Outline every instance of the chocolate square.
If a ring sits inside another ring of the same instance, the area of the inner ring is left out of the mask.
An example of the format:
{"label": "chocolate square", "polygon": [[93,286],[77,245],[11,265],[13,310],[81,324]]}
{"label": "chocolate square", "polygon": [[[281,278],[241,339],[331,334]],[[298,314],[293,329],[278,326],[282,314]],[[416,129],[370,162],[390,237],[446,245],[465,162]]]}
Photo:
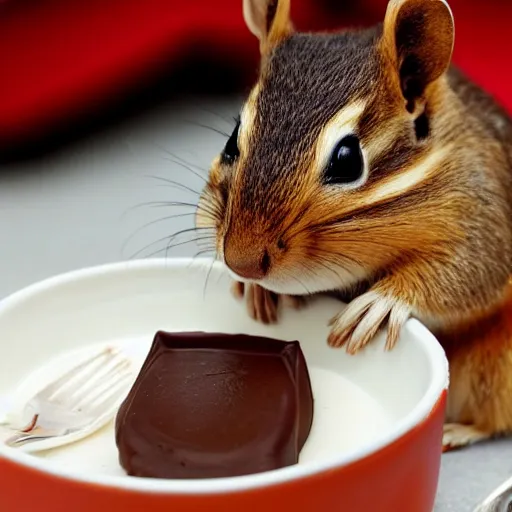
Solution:
{"label": "chocolate square", "polygon": [[176,333],[158,332],[136,382],[119,410],[116,422],[116,438],[121,464],[129,475],[158,478],[209,478],[238,476],[271,470],[295,464],[310,432],[313,416],[313,398],[306,363],[298,342],[287,342],[256,336],[198,332]]}

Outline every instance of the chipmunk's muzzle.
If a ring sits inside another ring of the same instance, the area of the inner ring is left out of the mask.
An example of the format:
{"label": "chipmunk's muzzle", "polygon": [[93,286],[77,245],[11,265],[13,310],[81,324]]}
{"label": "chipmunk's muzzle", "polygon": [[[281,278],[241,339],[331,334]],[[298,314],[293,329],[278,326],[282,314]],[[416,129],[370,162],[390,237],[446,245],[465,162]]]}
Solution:
{"label": "chipmunk's muzzle", "polygon": [[271,258],[268,250],[263,244],[257,243],[246,243],[243,239],[230,235],[225,238],[224,247],[224,262],[230,270],[240,278],[250,280],[261,280],[268,274],[271,264]]}

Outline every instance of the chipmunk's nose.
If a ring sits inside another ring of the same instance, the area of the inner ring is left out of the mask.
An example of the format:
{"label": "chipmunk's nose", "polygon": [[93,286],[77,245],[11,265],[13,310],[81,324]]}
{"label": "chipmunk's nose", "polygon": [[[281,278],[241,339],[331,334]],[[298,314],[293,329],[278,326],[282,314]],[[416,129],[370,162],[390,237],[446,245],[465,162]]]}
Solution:
{"label": "chipmunk's nose", "polygon": [[225,263],[235,274],[244,279],[258,280],[263,278],[269,271],[271,263],[270,255],[266,248],[245,246],[241,243],[233,243],[227,239],[224,249],[224,257]]}

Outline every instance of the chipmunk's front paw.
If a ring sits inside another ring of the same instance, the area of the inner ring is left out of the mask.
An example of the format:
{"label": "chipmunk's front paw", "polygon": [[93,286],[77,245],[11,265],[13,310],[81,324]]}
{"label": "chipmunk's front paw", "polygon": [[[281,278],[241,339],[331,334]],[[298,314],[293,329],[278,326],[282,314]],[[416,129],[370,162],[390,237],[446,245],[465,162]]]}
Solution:
{"label": "chipmunk's front paw", "polygon": [[376,335],[377,331],[387,323],[387,334],[386,349],[391,350],[397,342],[402,327],[410,315],[412,309],[401,301],[392,297],[371,290],[350,302],[343,312],[333,318],[330,323],[332,328],[328,340],[329,345],[333,347],[339,347],[346,345],[347,353],[354,354],[366,345]]}
{"label": "chipmunk's front paw", "polygon": [[443,452],[453,451],[488,439],[492,436],[485,432],[479,430],[475,427],[471,425],[466,425],[454,423],[447,423],[444,425],[443,438]]}
{"label": "chipmunk's front paw", "polygon": [[279,306],[282,305],[297,309],[301,308],[305,303],[305,299],[302,297],[276,294],[265,289],[258,285],[234,282],[232,286],[232,291],[235,297],[239,299],[245,299],[246,306],[249,316],[255,320],[265,324],[272,324],[278,321]]}

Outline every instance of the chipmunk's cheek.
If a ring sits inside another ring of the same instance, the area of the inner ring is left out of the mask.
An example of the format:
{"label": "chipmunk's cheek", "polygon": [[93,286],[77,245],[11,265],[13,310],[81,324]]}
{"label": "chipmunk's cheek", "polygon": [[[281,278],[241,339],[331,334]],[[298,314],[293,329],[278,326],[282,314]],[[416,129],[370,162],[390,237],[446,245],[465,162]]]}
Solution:
{"label": "chipmunk's cheek", "polygon": [[370,291],[353,300],[345,310],[331,320],[331,332],[328,339],[329,346],[340,347],[345,345],[348,353],[355,354],[376,336],[378,331],[387,324],[387,334],[386,349],[391,350],[398,340],[401,330],[411,313],[410,307],[401,301],[390,296],[386,296],[376,291]]}

